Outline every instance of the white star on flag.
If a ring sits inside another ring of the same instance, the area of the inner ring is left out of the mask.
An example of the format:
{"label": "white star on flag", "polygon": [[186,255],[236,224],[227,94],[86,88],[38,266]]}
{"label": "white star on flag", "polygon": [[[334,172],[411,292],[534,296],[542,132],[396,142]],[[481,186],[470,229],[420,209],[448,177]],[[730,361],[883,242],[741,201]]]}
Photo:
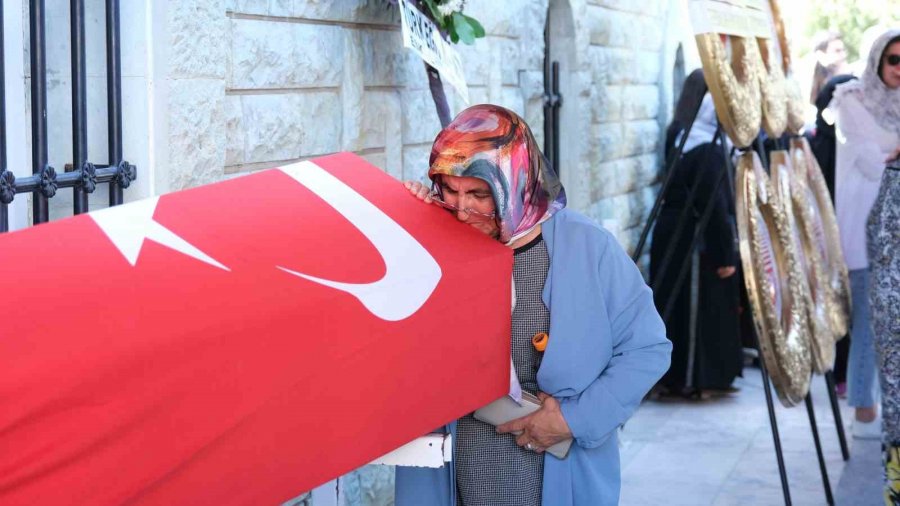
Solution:
{"label": "white star on flag", "polygon": [[157,222],[153,220],[153,215],[160,197],[153,197],[124,205],[91,212],[89,215],[131,265],[135,266],[145,239],[150,240],[215,267],[228,271],[229,269],[194,246]]}

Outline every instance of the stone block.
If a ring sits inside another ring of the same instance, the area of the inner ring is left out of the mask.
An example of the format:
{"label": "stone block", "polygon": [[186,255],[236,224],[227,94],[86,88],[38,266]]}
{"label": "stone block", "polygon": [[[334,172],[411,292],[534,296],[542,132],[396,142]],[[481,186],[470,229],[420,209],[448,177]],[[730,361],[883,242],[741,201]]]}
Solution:
{"label": "stone block", "polygon": [[621,48],[636,49],[639,41],[642,35],[638,30],[637,16],[633,14],[619,11],[604,9],[605,15],[610,18],[610,33],[608,46]]}
{"label": "stone block", "polygon": [[640,2],[635,2],[628,0],[588,0],[588,4],[599,6],[618,11],[636,13],[646,16],[655,16],[659,14],[660,10],[660,3],[656,0],[647,0]]}
{"label": "stone block", "polygon": [[190,78],[195,79],[224,78],[226,69],[226,54],[228,47],[226,36],[227,17],[223,15],[224,11],[224,0],[181,0],[171,3],[167,11],[169,42],[168,74],[170,78]]}
{"label": "stone block", "polygon": [[623,129],[621,124],[617,123],[609,123],[605,124],[597,125],[592,126],[593,138],[596,139],[597,155],[596,162],[602,162],[616,159],[622,157],[623,133]]}
{"label": "stone block", "polygon": [[344,40],[341,27],[245,19],[233,19],[231,48],[233,53],[232,71],[229,86],[236,89],[327,87],[338,86],[341,79],[343,48]]}
{"label": "stone block", "polygon": [[659,51],[645,51],[641,50],[636,53],[635,61],[637,68],[634,82],[642,84],[658,84],[661,76],[662,62],[661,56]]}
{"label": "stone block", "polygon": [[403,147],[403,163],[402,180],[413,180],[421,182],[429,187],[431,183],[427,176],[431,147],[431,143],[418,145],[408,145]]}
{"label": "stone block", "polygon": [[418,144],[431,143],[441,127],[430,91],[426,90],[417,90],[411,91],[403,90],[401,94],[401,99],[403,123],[402,133],[403,144]]}
{"label": "stone block", "polygon": [[599,85],[595,88],[591,103],[592,115],[591,117],[592,121],[600,123],[619,122],[622,118],[624,87],[620,85]]}
{"label": "stone block", "polygon": [[593,6],[588,6],[586,10],[587,16],[585,21],[585,25],[588,30],[590,44],[601,46],[608,46],[612,44],[612,17],[608,15],[608,10]]}
{"label": "stone block", "polygon": [[633,156],[655,152],[659,143],[660,129],[658,122],[655,120],[650,120],[628,121],[623,124],[623,138],[622,143],[623,147],[622,156]]}
{"label": "stone block", "polygon": [[340,110],[338,94],[332,90],[306,93],[261,95],[246,95],[242,97],[242,119],[245,153],[245,163],[275,162],[334,153],[340,150],[341,116],[334,113]]}
{"label": "stone block", "polygon": [[427,79],[421,58],[408,49],[403,47],[401,33],[394,31],[372,29],[370,30],[359,30],[363,64],[363,81],[365,86],[404,86],[414,83],[420,86],[427,86]]}
{"label": "stone block", "polygon": [[[391,25],[396,27],[399,32],[400,26],[400,16],[399,9],[393,6],[388,6],[386,2],[382,1],[362,0],[344,0],[340,1],[328,0],[312,0],[315,2],[332,3],[339,4],[343,3],[347,5],[347,21],[359,23]],[[295,11],[296,9],[296,3],[311,3],[310,0],[295,0]]]}
{"label": "stone block", "polygon": [[519,72],[519,81],[518,83],[521,94],[525,100],[540,99],[542,100],[544,91],[544,76],[542,70],[523,70]]}
{"label": "stone block", "polygon": [[597,202],[623,193],[620,188],[621,173],[624,169],[624,162],[620,160],[607,161],[594,166],[589,175],[589,183],[590,189],[589,200],[592,202]]}
{"label": "stone block", "polygon": [[[514,86],[519,84],[519,72],[523,68],[523,59],[520,53],[520,44],[518,40],[499,37],[489,37],[478,39],[474,45],[458,44],[454,46],[459,52],[467,85],[491,85],[495,80],[498,85]],[[533,70],[541,69],[539,64]]]}
{"label": "stone block", "polygon": [[229,95],[225,97],[225,129],[226,138],[225,166],[231,166],[245,163],[245,151],[242,119],[242,97],[238,95]]}
{"label": "stone block", "polygon": [[461,44],[455,46],[460,55],[461,60],[466,81],[468,85],[487,85],[492,63],[490,41],[500,41],[499,37],[486,40],[481,38],[475,45],[469,46]]}
{"label": "stone block", "polygon": [[636,81],[637,65],[635,62],[635,52],[629,49],[615,48],[600,48],[604,59],[605,59],[606,82],[610,84],[628,84]]}
{"label": "stone block", "polygon": [[598,166],[597,174],[592,181],[592,196],[597,200],[611,196],[635,192],[641,190],[653,182],[656,178],[658,164],[656,154],[625,158],[603,163]]}
{"label": "stone block", "polygon": [[501,88],[501,93],[498,100],[492,100],[493,103],[509,109],[523,117],[525,116],[525,101],[518,87],[509,87],[505,86]]}
{"label": "stone block", "polygon": [[399,28],[400,21],[398,9],[394,6],[388,6],[386,2],[366,0],[293,0],[292,17],[313,20],[395,25]]}
{"label": "stone block", "polygon": [[280,16],[284,17],[291,16],[293,12],[293,0],[269,0],[268,5],[268,14],[272,16]]}
{"label": "stone block", "polygon": [[646,16],[636,16],[634,22],[635,34],[637,34],[637,47],[644,50],[659,51],[662,46],[664,35],[665,23],[661,18]]}
{"label": "stone block", "polygon": [[586,0],[592,5],[599,6],[612,9],[621,10],[627,10],[630,2],[626,0]]}
{"label": "stone block", "polygon": [[465,13],[479,21],[484,27],[488,34],[505,36],[510,38],[514,38],[529,33],[543,33],[543,27],[545,12],[544,2],[533,0],[519,0],[512,5],[509,3],[480,0],[467,2],[465,8]]}
{"label": "stone block", "polygon": [[621,194],[606,198],[599,201],[590,206],[588,213],[589,217],[601,223],[607,220],[611,220],[617,224],[620,230],[628,229],[632,227],[639,226],[641,220],[642,200],[641,192],[635,192],[631,193]]}
{"label": "stone block", "polygon": [[655,85],[633,85],[624,87],[621,99],[622,111],[622,119],[631,120],[656,119],[659,113],[659,88]]}
{"label": "stone block", "polygon": [[481,104],[490,102],[488,95],[488,89],[483,86],[468,86],[469,102],[464,102],[461,96],[452,89],[453,88],[445,85],[448,95],[448,99],[451,109],[451,114],[454,116],[466,108],[472,105]]}
{"label": "stone block", "polygon": [[363,112],[361,121],[359,149],[385,148],[389,137],[396,137],[399,143],[401,128],[401,118],[399,100],[399,91],[369,91],[364,94],[363,103]]}
{"label": "stone block", "polygon": [[[486,42],[497,47],[497,54],[500,60],[495,63],[501,68],[501,81],[503,85],[512,86],[519,86],[519,73],[523,66],[523,59],[520,54],[520,46],[518,41],[504,38],[492,38]],[[532,44],[535,43],[535,39],[543,40],[541,34],[526,34],[522,39],[532,39]],[[536,65],[532,70],[536,70],[542,68]]]}
{"label": "stone block", "polygon": [[325,0],[294,0],[292,7],[292,16],[294,17],[315,20],[349,21],[351,6],[357,4],[358,0],[345,0],[341,1]]}
{"label": "stone block", "polygon": [[645,187],[656,183],[660,176],[661,164],[662,163],[660,153],[654,152],[632,158],[632,169],[636,175],[635,177],[636,187]]}
{"label": "stone block", "polygon": [[589,206],[587,213],[588,216],[599,223],[603,223],[607,220],[611,220],[617,224],[621,229],[629,218],[629,203],[627,195],[618,195],[611,197],[605,198],[598,201]]}
{"label": "stone block", "polygon": [[213,182],[222,178],[225,159],[225,95],[224,82],[220,79],[178,79],[169,82],[168,126],[168,175],[165,179],[165,188],[161,188],[160,192],[175,191]]}
{"label": "stone block", "polygon": [[341,144],[343,151],[355,151],[363,148],[360,142],[361,130],[361,116],[363,112],[365,89],[363,81],[360,77],[363,73],[363,61],[362,32],[358,30],[344,30],[343,61],[342,83],[340,90],[342,131]]}
{"label": "stone block", "polygon": [[591,45],[587,49],[587,53],[585,59],[587,63],[587,71],[592,86],[595,86],[608,83],[609,75],[609,57],[603,47]]}
{"label": "stone block", "polygon": [[268,0],[234,0],[232,10],[236,13],[245,14],[264,15],[268,14]]}

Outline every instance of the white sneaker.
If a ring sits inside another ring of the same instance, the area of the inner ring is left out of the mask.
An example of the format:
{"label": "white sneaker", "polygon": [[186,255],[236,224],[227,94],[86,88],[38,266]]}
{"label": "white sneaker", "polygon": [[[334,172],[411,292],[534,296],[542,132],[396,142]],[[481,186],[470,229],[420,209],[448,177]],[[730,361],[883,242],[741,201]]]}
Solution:
{"label": "white sneaker", "polygon": [[882,438],[882,420],[880,414],[875,419],[870,422],[862,422],[855,419],[852,421],[851,428],[852,436],[857,439],[870,440],[878,440]]}

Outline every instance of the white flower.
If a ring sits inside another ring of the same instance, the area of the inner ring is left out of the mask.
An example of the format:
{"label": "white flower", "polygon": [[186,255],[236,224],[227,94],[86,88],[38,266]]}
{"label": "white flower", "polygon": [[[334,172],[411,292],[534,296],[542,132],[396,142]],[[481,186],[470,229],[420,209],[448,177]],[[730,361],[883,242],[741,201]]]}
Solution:
{"label": "white flower", "polygon": [[455,12],[462,11],[464,4],[464,0],[448,0],[443,3],[437,6],[438,10],[442,16],[451,16]]}

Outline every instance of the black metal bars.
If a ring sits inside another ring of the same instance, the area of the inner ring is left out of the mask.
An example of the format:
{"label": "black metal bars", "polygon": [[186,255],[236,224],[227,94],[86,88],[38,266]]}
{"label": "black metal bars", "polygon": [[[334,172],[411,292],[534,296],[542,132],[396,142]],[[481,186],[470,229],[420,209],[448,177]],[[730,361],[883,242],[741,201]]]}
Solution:
{"label": "black metal bars", "polygon": [[837,432],[843,460],[847,461],[850,457],[848,446],[836,393],[834,375],[833,371],[829,371],[824,374],[828,393],[834,419],[836,426]]}
{"label": "black metal bars", "polygon": [[[16,194],[33,193],[33,218],[35,225],[49,220],[49,201],[59,188],[73,188],[74,214],[88,212],[88,196],[99,183],[110,183],[109,205],[117,205],[123,202],[122,188],[127,188],[137,175],[135,167],[122,159],[122,124],[119,7],[119,0],[106,0],[107,96],[109,135],[109,164],[97,166],[89,161],[88,146],[85,49],[85,19],[84,0],[70,0],[70,10],[72,90],[72,171],[58,175],[48,163],[46,60],[45,36],[45,0],[31,0],[29,9],[30,45],[32,144],[32,175],[17,180],[7,166],[5,137],[6,131],[3,52],[0,47],[0,123],[4,129],[0,140],[0,232],[9,231],[8,204],[12,202]],[[2,40],[2,4],[0,4],[0,40]]]}
{"label": "black metal bars", "polygon": [[88,201],[87,194],[93,192],[95,183],[92,177],[93,167],[88,165],[87,120],[86,77],[85,55],[84,0],[70,0],[70,21],[72,88],[73,166],[76,172],[80,172],[88,178],[81,178],[81,184],[77,184],[73,189],[74,205],[73,213],[80,214],[88,210]]}
{"label": "black metal bars", "polygon": [[[775,446],[776,456],[778,466],[785,506],[791,506],[792,503],[790,494],[790,490],[777,422],[773,400],[772,389],[762,353],[760,352],[758,356],[759,365],[763,383],[774,446]],[[757,349],[761,350],[757,335]]]}
{"label": "black metal bars", "polygon": [[[118,168],[120,164],[125,163],[124,169],[128,171],[127,162],[123,162],[122,147],[122,119],[120,33],[120,27],[119,0],[106,0],[106,40],[107,62],[107,103],[108,125],[108,162],[110,166]],[[122,190],[130,184],[130,181],[117,176],[111,183],[109,187],[109,206],[120,205],[124,199]]]}
{"label": "black metal bars", "polygon": [[49,221],[49,211],[48,200],[56,193],[56,174],[54,169],[48,165],[47,115],[46,78],[45,23],[45,0],[31,0],[29,8],[31,84],[32,147],[32,173],[40,180],[39,191],[33,191],[33,219],[35,224]]}
{"label": "black metal bars", "polygon": [[827,503],[831,506],[835,505],[829,478],[817,426],[812,400],[811,393],[808,392],[805,398],[805,402],[817,454],[818,461]]}
{"label": "black metal bars", "polygon": [[544,66],[543,70],[544,78],[543,108],[544,128],[544,146],[543,153],[552,168],[559,177],[561,173],[560,158],[560,113],[563,98],[560,92],[560,73],[558,61],[552,61],[551,51],[550,14],[548,13],[544,31]]}
{"label": "black metal bars", "polygon": [[5,99],[5,52],[3,43],[4,39],[4,25],[3,4],[0,0],[0,233],[8,231],[8,205],[7,198],[11,201],[14,195],[14,191],[6,185],[8,178],[12,177],[13,185],[14,183],[14,177],[12,173],[7,171],[7,150],[6,137],[7,129]]}

